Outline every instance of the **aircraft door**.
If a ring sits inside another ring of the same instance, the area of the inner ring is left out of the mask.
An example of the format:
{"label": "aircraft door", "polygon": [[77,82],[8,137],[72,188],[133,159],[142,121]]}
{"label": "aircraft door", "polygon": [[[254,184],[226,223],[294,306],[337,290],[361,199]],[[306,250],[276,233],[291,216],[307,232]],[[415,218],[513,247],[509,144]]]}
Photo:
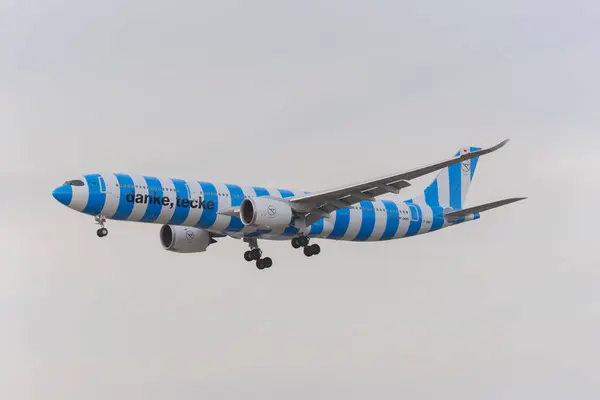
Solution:
{"label": "aircraft door", "polygon": [[418,221],[420,212],[419,207],[414,204],[407,204],[409,208],[411,216],[411,221],[414,222]]}
{"label": "aircraft door", "polygon": [[117,180],[115,176],[97,174],[90,179],[90,194],[94,193],[100,197],[98,201],[104,203],[102,208],[104,212],[108,212],[110,214],[115,212],[118,205],[119,197],[119,190],[117,187]]}
{"label": "aircraft door", "polygon": [[106,183],[102,176],[98,176],[98,177],[100,192],[101,193],[105,194],[108,193]]}

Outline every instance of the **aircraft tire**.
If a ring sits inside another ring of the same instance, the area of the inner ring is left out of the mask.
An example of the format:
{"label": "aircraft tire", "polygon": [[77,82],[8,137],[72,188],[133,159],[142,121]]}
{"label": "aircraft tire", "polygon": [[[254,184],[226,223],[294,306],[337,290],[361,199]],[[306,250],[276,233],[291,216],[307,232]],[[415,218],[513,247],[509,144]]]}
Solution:
{"label": "aircraft tire", "polygon": [[107,236],[108,232],[109,231],[105,228],[101,228],[97,230],[97,236],[99,237],[103,237]]}
{"label": "aircraft tire", "polygon": [[308,237],[304,236],[301,236],[297,238],[298,242],[300,245],[300,246],[304,247],[308,246],[309,241]]}
{"label": "aircraft tire", "polygon": [[262,254],[260,250],[257,248],[250,250],[251,257],[252,255],[252,260],[259,260]]}
{"label": "aircraft tire", "polygon": [[309,247],[311,247],[311,251],[313,255],[318,255],[320,252],[320,246],[318,244],[314,244]]}
{"label": "aircraft tire", "polygon": [[306,246],[303,251],[305,256],[310,257],[313,255],[313,252],[311,247],[310,246]]}

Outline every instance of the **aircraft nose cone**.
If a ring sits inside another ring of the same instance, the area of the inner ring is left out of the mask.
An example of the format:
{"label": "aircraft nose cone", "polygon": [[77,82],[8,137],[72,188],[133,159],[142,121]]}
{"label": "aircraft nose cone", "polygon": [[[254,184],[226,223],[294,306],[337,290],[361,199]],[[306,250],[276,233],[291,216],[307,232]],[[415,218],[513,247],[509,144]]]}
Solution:
{"label": "aircraft nose cone", "polygon": [[58,201],[64,205],[68,206],[71,202],[72,198],[72,187],[67,185],[68,186],[62,186],[55,189],[52,193],[53,197]]}

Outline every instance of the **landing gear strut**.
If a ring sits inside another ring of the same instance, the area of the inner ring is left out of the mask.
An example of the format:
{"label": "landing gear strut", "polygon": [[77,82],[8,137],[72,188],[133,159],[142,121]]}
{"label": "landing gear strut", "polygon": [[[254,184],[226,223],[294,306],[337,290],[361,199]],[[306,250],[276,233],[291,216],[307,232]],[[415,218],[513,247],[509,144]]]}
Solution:
{"label": "landing gear strut", "polygon": [[100,225],[100,227],[97,231],[97,236],[101,238],[106,236],[108,234],[108,230],[105,227],[106,218],[101,215],[98,215],[94,217],[96,225]]}
{"label": "landing gear strut", "polygon": [[316,255],[320,253],[320,245],[316,244],[309,245],[309,238],[305,236],[301,236],[297,237],[294,237],[291,241],[292,246],[296,249],[303,247],[303,251],[306,257],[310,257]]}
{"label": "landing gear strut", "polygon": [[250,245],[250,250],[244,253],[244,259],[249,262],[256,261],[256,267],[261,270],[266,268],[270,268],[273,263],[272,259],[268,257],[262,258],[262,250],[258,246],[257,240],[250,238],[243,239]]}

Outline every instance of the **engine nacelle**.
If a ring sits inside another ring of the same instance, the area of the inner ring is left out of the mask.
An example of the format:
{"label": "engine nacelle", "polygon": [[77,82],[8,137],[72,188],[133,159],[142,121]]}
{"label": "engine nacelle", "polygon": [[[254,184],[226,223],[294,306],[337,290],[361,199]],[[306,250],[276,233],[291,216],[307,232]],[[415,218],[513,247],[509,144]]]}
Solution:
{"label": "engine nacelle", "polygon": [[162,245],[165,250],[181,253],[189,253],[204,252],[210,244],[216,242],[211,236],[209,232],[201,229],[190,227],[180,226],[162,225],[160,232],[160,240]]}
{"label": "engine nacelle", "polygon": [[240,206],[240,218],[245,226],[252,226],[270,229],[287,226],[292,222],[294,215],[291,207],[287,203],[274,199],[262,197],[251,197],[243,200]]}

